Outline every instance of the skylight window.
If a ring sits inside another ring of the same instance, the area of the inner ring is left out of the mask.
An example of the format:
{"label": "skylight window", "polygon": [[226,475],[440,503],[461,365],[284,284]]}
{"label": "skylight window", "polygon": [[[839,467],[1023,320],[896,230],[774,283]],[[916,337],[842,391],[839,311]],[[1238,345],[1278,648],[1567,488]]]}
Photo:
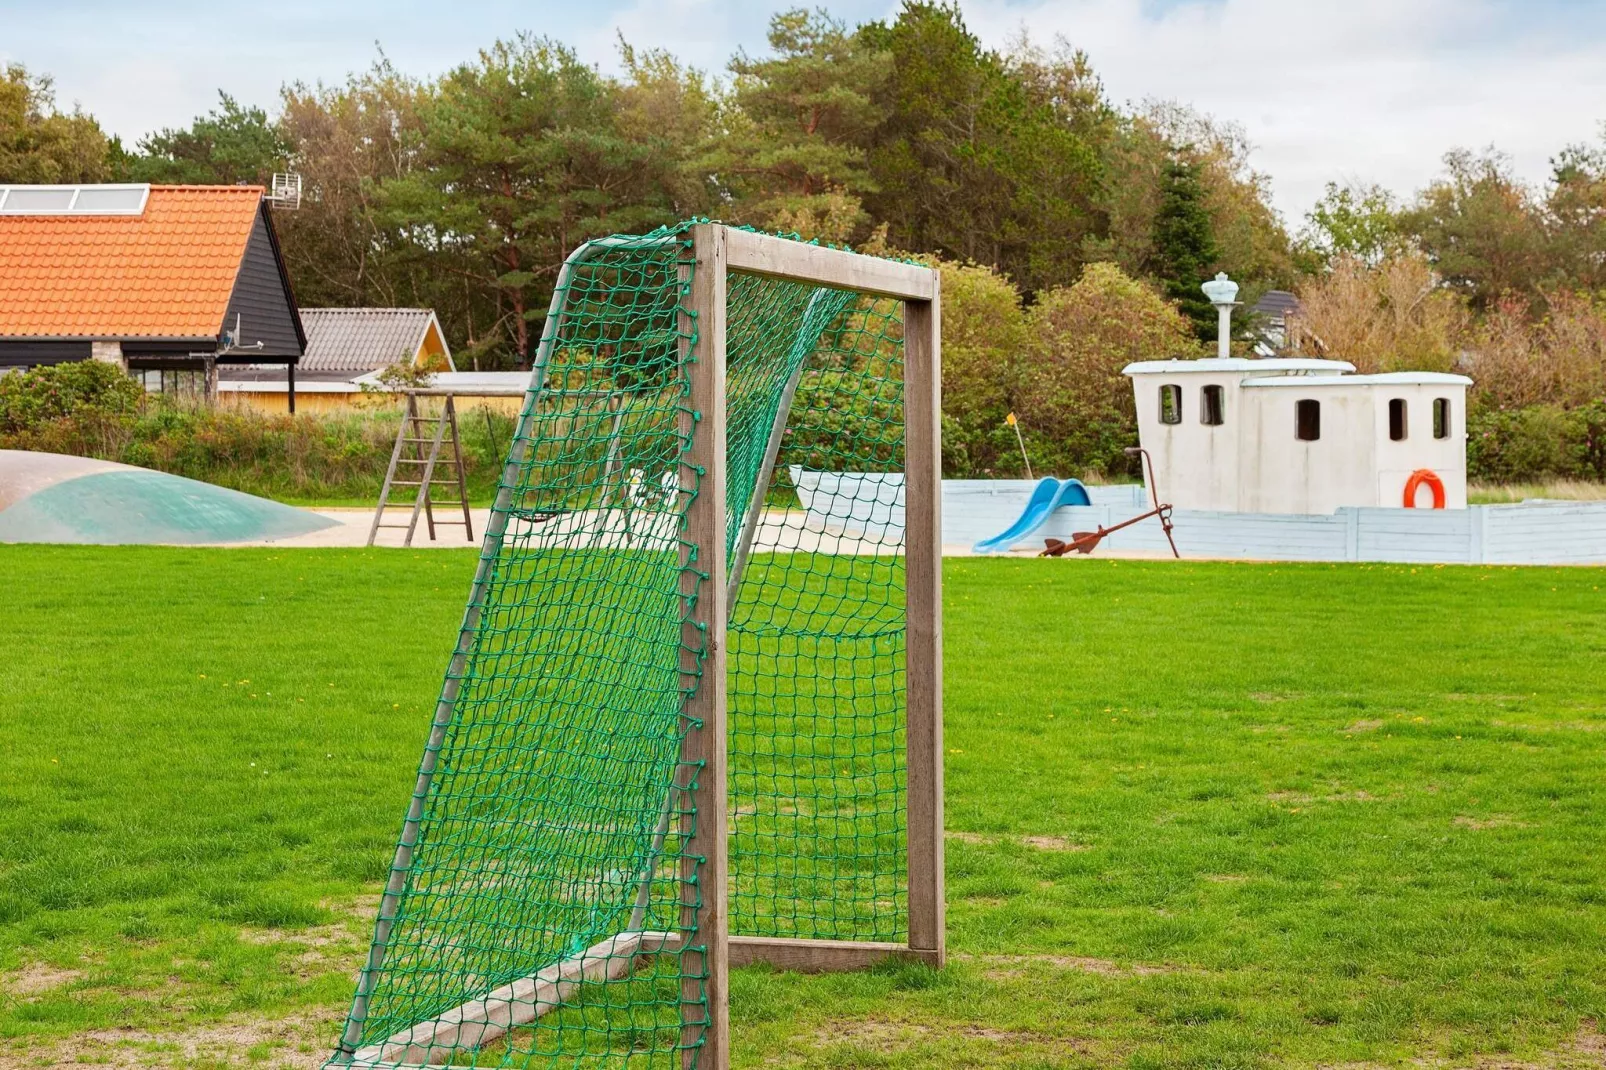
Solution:
{"label": "skylight window", "polygon": [[141,215],[150,192],[147,184],[114,185],[51,186],[47,185],[0,185],[0,215]]}

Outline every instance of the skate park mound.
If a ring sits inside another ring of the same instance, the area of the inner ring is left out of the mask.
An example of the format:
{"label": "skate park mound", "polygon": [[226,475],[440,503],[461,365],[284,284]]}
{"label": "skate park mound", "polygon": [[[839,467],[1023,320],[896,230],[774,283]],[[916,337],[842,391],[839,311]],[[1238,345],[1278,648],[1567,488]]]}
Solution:
{"label": "skate park mound", "polygon": [[330,519],[277,502],[187,478],[118,463],[52,453],[0,450],[0,542],[107,544],[217,544],[266,542],[303,535],[335,525]]}

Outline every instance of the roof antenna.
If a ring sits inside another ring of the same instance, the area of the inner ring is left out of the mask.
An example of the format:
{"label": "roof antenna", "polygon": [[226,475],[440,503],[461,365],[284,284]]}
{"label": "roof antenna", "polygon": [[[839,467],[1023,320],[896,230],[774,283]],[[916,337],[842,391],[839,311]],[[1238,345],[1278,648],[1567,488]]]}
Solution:
{"label": "roof antenna", "polygon": [[302,196],[302,177],[299,173],[289,172],[285,173],[273,173],[267,199],[270,204],[277,209],[293,211],[299,209]]}
{"label": "roof antenna", "polygon": [[261,339],[250,345],[239,344],[239,339],[241,335],[241,315],[237,313],[233,331],[225,331],[223,335],[223,347],[219,355],[242,350],[260,350],[265,348],[265,342]]}
{"label": "roof antenna", "polygon": [[1226,272],[1218,272],[1214,279],[1201,285],[1201,289],[1218,311],[1218,328],[1217,357],[1228,358],[1231,354],[1230,342],[1231,338],[1231,310],[1237,306],[1236,297],[1239,290],[1238,284],[1230,280]]}

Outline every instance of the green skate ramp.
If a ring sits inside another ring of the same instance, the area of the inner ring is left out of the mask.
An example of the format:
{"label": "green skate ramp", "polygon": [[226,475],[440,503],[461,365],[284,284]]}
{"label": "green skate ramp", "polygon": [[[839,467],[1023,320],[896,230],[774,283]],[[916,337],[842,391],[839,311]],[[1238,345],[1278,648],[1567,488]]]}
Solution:
{"label": "green skate ramp", "polygon": [[107,544],[202,544],[256,542],[292,538],[335,525],[336,521],[283,504],[187,478],[116,463],[48,453],[0,450],[0,542]]}

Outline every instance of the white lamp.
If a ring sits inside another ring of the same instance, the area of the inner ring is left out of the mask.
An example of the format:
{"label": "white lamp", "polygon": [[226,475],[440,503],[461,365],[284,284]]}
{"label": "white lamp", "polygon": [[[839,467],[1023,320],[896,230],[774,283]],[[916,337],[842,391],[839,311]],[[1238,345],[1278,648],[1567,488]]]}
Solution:
{"label": "white lamp", "polygon": [[1225,358],[1230,356],[1230,331],[1231,309],[1237,306],[1236,297],[1239,291],[1239,285],[1231,280],[1226,273],[1221,272],[1212,280],[1202,284],[1201,289],[1218,311],[1218,357]]}

